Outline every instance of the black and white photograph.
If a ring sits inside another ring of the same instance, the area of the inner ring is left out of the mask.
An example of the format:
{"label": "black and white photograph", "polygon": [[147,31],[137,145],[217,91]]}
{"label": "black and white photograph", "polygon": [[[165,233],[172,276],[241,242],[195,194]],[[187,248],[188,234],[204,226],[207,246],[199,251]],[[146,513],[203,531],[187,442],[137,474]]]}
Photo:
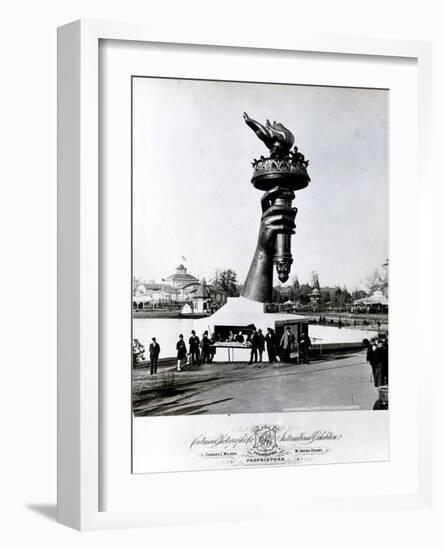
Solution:
{"label": "black and white photograph", "polygon": [[[132,205],[133,209],[132,368],[132,405],[135,425],[143,418],[145,427],[153,417],[224,416],[265,414],[332,413],[370,411],[374,416],[388,410],[389,272],[388,227],[388,90],[259,83],[132,77]],[[289,429],[266,423],[245,432],[245,441],[260,456],[277,457]],[[192,442],[205,446],[211,437],[199,434]]]}

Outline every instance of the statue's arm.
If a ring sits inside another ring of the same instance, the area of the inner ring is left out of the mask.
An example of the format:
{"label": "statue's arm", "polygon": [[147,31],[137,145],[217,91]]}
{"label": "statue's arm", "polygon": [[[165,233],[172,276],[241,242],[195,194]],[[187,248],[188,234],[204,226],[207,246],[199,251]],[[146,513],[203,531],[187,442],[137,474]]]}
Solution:
{"label": "statue's arm", "polygon": [[262,302],[272,302],[272,293],[273,287],[272,283],[273,275],[273,255],[267,253],[257,247],[244,285],[242,291],[242,296],[251,300]]}
{"label": "statue's arm", "polygon": [[256,248],[242,292],[242,296],[255,301],[262,302],[272,302],[273,278],[273,266],[276,238],[278,234],[294,234],[296,209],[282,205],[275,206],[271,203],[280,189],[276,188],[264,194],[262,198],[262,208],[263,214],[261,220],[257,244]]}

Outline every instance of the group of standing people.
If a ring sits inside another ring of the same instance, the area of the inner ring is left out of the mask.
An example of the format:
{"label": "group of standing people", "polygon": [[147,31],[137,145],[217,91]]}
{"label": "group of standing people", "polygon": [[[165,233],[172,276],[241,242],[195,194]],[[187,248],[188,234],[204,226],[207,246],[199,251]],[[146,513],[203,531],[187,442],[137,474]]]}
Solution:
{"label": "group of standing people", "polygon": [[299,361],[304,363],[309,364],[310,360],[310,355],[311,341],[307,332],[303,332],[297,340],[296,336],[292,332],[290,327],[286,327],[280,341],[280,359],[284,362],[290,362],[292,357],[297,357]]}
{"label": "group of standing people", "polygon": [[[287,326],[279,342],[275,330],[269,327],[265,336],[262,330],[253,328],[251,333],[245,338],[241,330],[236,335],[231,331],[227,340],[242,344],[246,342],[250,344],[250,357],[249,364],[262,362],[265,348],[268,354],[269,363],[277,362],[278,356],[282,362],[290,362],[293,353],[305,363],[309,363],[309,352],[311,345],[311,341],[307,333],[302,333],[299,339],[291,332],[291,328]],[[215,352],[215,343],[218,339],[214,337],[209,337],[208,331],[204,332],[201,341],[193,329],[187,347],[182,334],[179,335],[179,339],[176,345],[177,355],[177,368],[179,372],[184,365],[192,365],[212,362]]]}
{"label": "group of standing people", "polygon": [[276,333],[272,328],[268,327],[266,336],[264,336],[261,329],[253,330],[248,340],[251,345],[251,354],[249,364],[256,362],[262,362],[262,356],[266,345],[269,362],[273,363],[277,361],[277,355],[284,362],[290,362],[293,354],[298,357],[305,363],[309,363],[309,350],[311,346],[311,341],[307,333],[302,333],[298,340],[292,332],[290,327],[286,327],[278,343]]}
{"label": "group of standing people", "polygon": [[388,384],[388,335],[379,335],[379,337],[369,340],[365,339],[363,342],[367,349],[366,359],[371,366],[374,384],[376,388],[383,386]]}
{"label": "group of standing people", "polygon": [[275,332],[272,328],[268,328],[266,336],[263,334],[262,329],[255,330],[255,327],[247,340],[251,346],[251,351],[249,364],[258,362],[262,362],[265,346],[268,353],[268,358],[270,363],[276,362],[277,358],[277,339]]}
{"label": "group of standing people", "polygon": [[[279,341],[274,329],[268,327],[265,336],[262,329],[253,329],[246,338],[241,331],[237,334],[230,333],[228,340],[242,344],[246,342],[250,344],[250,357],[249,364],[263,362],[263,354],[266,348],[269,362],[273,363],[278,361],[289,362],[295,353],[304,363],[309,363],[309,350],[311,346],[311,341],[307,333],[302,333],[299,339],[292,333],[290,327],[286,327]],[[176,345],[177,372],[181,370],[185,365],[200,365],[204,363],[212,363],[216,352],[215,344],[218,339],[214,336],[209,336],[207,329],[200,338],[193,329],[187,343],[181,333]],[[149,346],[150,371],[151,375],[157,374],[160,346],[154,336]],[[134,339],[133,348],[133,364],[145,361],[145,349],[138,339]]]}
{"label": "group of standing people", "polygon": [[265,348],[266,338],[263,334],[262,329],[255,330],[255,327],[252,332],[247,339],[251,346],[251,351],[249,364],[252,364],[254,362],[262,362],[262,358]]}
{"label": "group of standing people", "polygon": [[209,336],[209,332],[205,330],[200,341],[194,330],[192,330],[188,343],[189,347],[189,352],[184,339],[183,333],[179,335],[179,339],[176,345],[177,355],[177,371],[180,371],[184,365],[199,365],[203,363],[211,363],[215,354],[215,338]]}

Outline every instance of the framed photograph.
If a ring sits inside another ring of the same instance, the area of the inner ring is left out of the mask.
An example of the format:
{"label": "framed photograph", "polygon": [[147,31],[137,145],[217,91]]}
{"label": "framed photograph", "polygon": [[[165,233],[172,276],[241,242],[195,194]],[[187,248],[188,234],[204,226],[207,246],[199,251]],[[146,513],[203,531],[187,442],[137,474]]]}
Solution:
{"label": "framed photograph", "polygon": [[58,69],[59,253],[58,461],[59,521],[79,530],[262,517],[325,509],[338,509],[429,505],[431,486],[427,419],[431,409],[426,394],[432,363],[425,349],[417,378],[417,358],[404,343],[404,334],[420,335],[426,314],[416,289],[425,284],[420,266],[427,263],[429,250],[419,246],[418,236],[426,229],[428,178],[430,47],[427,43],[349,39],[257,37],[247,32],[243,38],[180,36],[128,24],[81,21],[60,28]]}

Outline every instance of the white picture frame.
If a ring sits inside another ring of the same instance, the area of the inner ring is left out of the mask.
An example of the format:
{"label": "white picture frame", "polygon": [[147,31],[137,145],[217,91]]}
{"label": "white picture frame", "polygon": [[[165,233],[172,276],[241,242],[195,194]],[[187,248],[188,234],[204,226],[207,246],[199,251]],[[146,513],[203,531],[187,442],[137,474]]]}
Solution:
{"label": "white picture frame", "polygon": [[[122,499],[121,508],[104,511],[100,505],[101,461],[102,445],[100,396],[102,391],[99,347],[100,331],[100,234],[99,213],[103,207],[100,200],[99,171],[100,144],[99,139],[99,44],[101,40],[193,45],[203,49],[211,46],[232,48],[231,53],[247,48],[284,52],[293,51],[309,52],[314,55],[388,57],[393,60],[412,59],[418,64],[418,144],[420,195],[429,191],[430,108],[431,48],[429,43],[337,37],[317,37],[297,34],[295,38],[281,37],[272,33],[265,37],[255,37],[251,34],[241,37],[206,36],[203,29],[199,35],[188,36],[186,30],[170,33],[165,29],[125,23],[93,21],[78,21],[59,28],[58,36],[58,302],[58,521],[80,530],[98,529],[241,518],[261,518],[266,497],[255,503],[240,497],[235,505],[220,512],[203,502],[180,515],[176,509],[169,513],[165,507],[152,505],[157,487],[147,507],[135,508]],[[430,462],[432,453],[430,431],[431,403],[424,391],[432,375],[430,364],[417,386],[418,466],[416,489],[385,494],[382,504],[374,494],[329,498],[315,497],[298,502],[287,500],[284,508],[302,507],[304,512],[334,509],[345,511],[352,509],[371,510],[376,501],[378,512],[383,507],[421,507],[430,505],[432,481]],[[193,484],[210,483],[213,472],[193,473]],[[427,216],[426,202],[419,214],[421,220]],[[163,473],[162,483],[165,487],[171,480]],[[280,479],[289,474],[281,470]],[[185,478],[187,473],[173,474]],[[238,470],[236,478],[245,474]]]}

